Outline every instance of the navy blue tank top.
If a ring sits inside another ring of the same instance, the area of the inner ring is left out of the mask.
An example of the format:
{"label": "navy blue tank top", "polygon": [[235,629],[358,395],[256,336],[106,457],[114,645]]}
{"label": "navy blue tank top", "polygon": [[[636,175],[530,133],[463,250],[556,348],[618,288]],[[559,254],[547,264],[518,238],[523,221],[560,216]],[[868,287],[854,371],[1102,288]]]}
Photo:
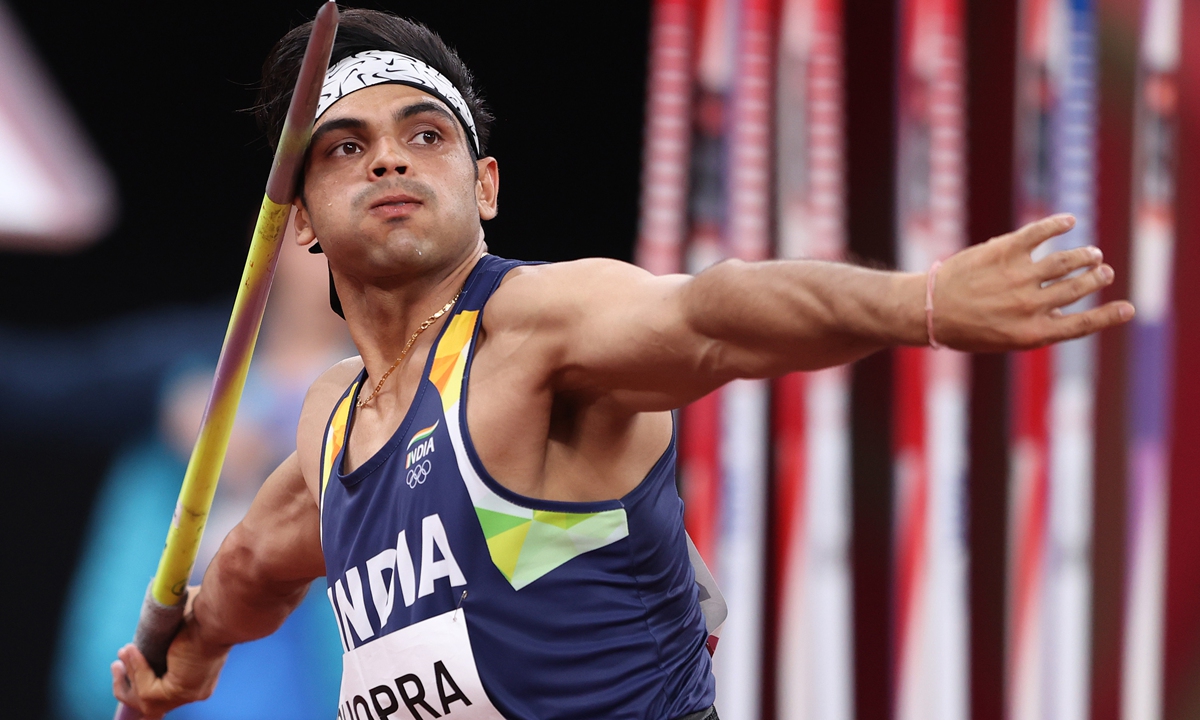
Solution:
{"label": "navy blue tank top", "polygon": [[[712,706],[715,692],[705,625],[683,525],[683,507],[675,486],[675,438],[641,483],[620,500],[581,503],[538,500],[511,492],[488,475],[473,446],[466,420],[467,387],[485,304],[507,272],[522,263],[485,255],[470,273],[456,307],[436,339],[411,407],[393,437],[372,457],[351,473],[343,473],[343,449],[365,372],[343,394],[327,426],[322,453],[321,528],[329,594],[347,655],[417,623],[462,610],[480,683],[497,711],[511,720],[589,719],[669,720]],[[341,718],[456,717],[454,709],[465,707],[451,680],[404,685],[400,679],[371,696],[342,696]]]}

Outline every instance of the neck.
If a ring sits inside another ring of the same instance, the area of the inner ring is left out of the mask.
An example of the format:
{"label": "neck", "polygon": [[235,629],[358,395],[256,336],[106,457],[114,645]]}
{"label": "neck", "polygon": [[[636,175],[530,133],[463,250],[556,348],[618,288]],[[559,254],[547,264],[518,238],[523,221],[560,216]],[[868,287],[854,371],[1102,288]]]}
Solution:
{"label": "neck", "polygon": [[[347,287],[348,292],[339,292],[351,336],[362,358],[369,377],[379,380],[397,359],[412,336],[424,322],[441,309],[458,294],[470,273],[486,249],[481,241],[463,256],[442,267],[417,276],[406,276],[404,280],[395,282],[364,284],[338,278],[339,287]],[[426,347],[449,316],[449,312],[425,330],[408,350],[408,356],[420,355],[419,350]]]}

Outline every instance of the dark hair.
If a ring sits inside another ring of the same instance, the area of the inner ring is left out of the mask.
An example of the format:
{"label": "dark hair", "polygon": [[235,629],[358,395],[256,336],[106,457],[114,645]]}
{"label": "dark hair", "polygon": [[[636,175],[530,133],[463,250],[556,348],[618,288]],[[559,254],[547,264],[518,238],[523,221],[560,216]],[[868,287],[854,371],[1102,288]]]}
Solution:
{"label": "dark hair", "polygon": [[[380,11],[353,8],[340,11],[339,23],[330,61],[330,66],[351,55],[368,50],[384,50],[402,53],[425,62],[447,78],[459,91],[471,112],[482,153],[486,152],[491,123],[494,119],[486,105],[471,73],[453,49],[449,48],[439,36],[422,24]],[[312,23],[308,22],[291,30],[277,42],[264,63],[261,84],[254,112],[260,126],[266,134],[272,150],[276,148],[311,30]],[[473,157],[475,150],[468,138],[467,144]]]}

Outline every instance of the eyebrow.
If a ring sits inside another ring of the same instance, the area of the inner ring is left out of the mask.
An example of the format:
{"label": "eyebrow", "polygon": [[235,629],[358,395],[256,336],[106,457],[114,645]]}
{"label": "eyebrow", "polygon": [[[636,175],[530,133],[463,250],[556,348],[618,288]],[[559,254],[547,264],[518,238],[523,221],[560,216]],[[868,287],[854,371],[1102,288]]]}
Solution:
{"label": "eyebrow", "polygon": [[439,115],[454,124],[458,123],[457,118],[447,110],[439,103],[429,100],[422,100],[406,106],[395,113],[395,121],[405,120],[417,115],[425,113],[431,113]]}
{"label": "eyebrow", "polygon": [[327,134],[338,130],[349,129],[361,130],[366,127],[366,123],[361,119],[350,117],[345,117],[332,120],[322,124],[313,134],[310,141],[310,148],[315,147],[320,140]]}
{"label": "eyebrow", "polygon": [[[394,120],[399,122],[424,113],[431,113],[439,115],[453,124],[458,125],[458,119],[440,104],[431,100],[422,100],[406,106],[397,111],[394,116]],[[329,133],[344,129],[363,130],[366,126],[366,122],[362,119],[351,117],[345,117],[332,120],[322,124],[314,131],[310,141],[310,148],[315,147],[320,140]]]}

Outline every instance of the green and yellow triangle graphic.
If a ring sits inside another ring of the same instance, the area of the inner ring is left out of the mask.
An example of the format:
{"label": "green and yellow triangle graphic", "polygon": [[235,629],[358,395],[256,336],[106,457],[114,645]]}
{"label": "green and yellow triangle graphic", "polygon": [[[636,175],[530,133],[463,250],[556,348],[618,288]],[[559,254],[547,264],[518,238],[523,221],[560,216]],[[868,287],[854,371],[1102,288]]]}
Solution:
{"label": "green and yellow triangle graphic", "polygon": [[487,539],[488,548],[494,563],[507,579],[512,582],[523,546],[532,522],[527,520]]}
{"label": "green and yellow triangle graphic", "polygon": [[483,508],[475,507],[476,512],[486,539],[490,539],[518,525],[529,522],[529,518],[516,516]]}

